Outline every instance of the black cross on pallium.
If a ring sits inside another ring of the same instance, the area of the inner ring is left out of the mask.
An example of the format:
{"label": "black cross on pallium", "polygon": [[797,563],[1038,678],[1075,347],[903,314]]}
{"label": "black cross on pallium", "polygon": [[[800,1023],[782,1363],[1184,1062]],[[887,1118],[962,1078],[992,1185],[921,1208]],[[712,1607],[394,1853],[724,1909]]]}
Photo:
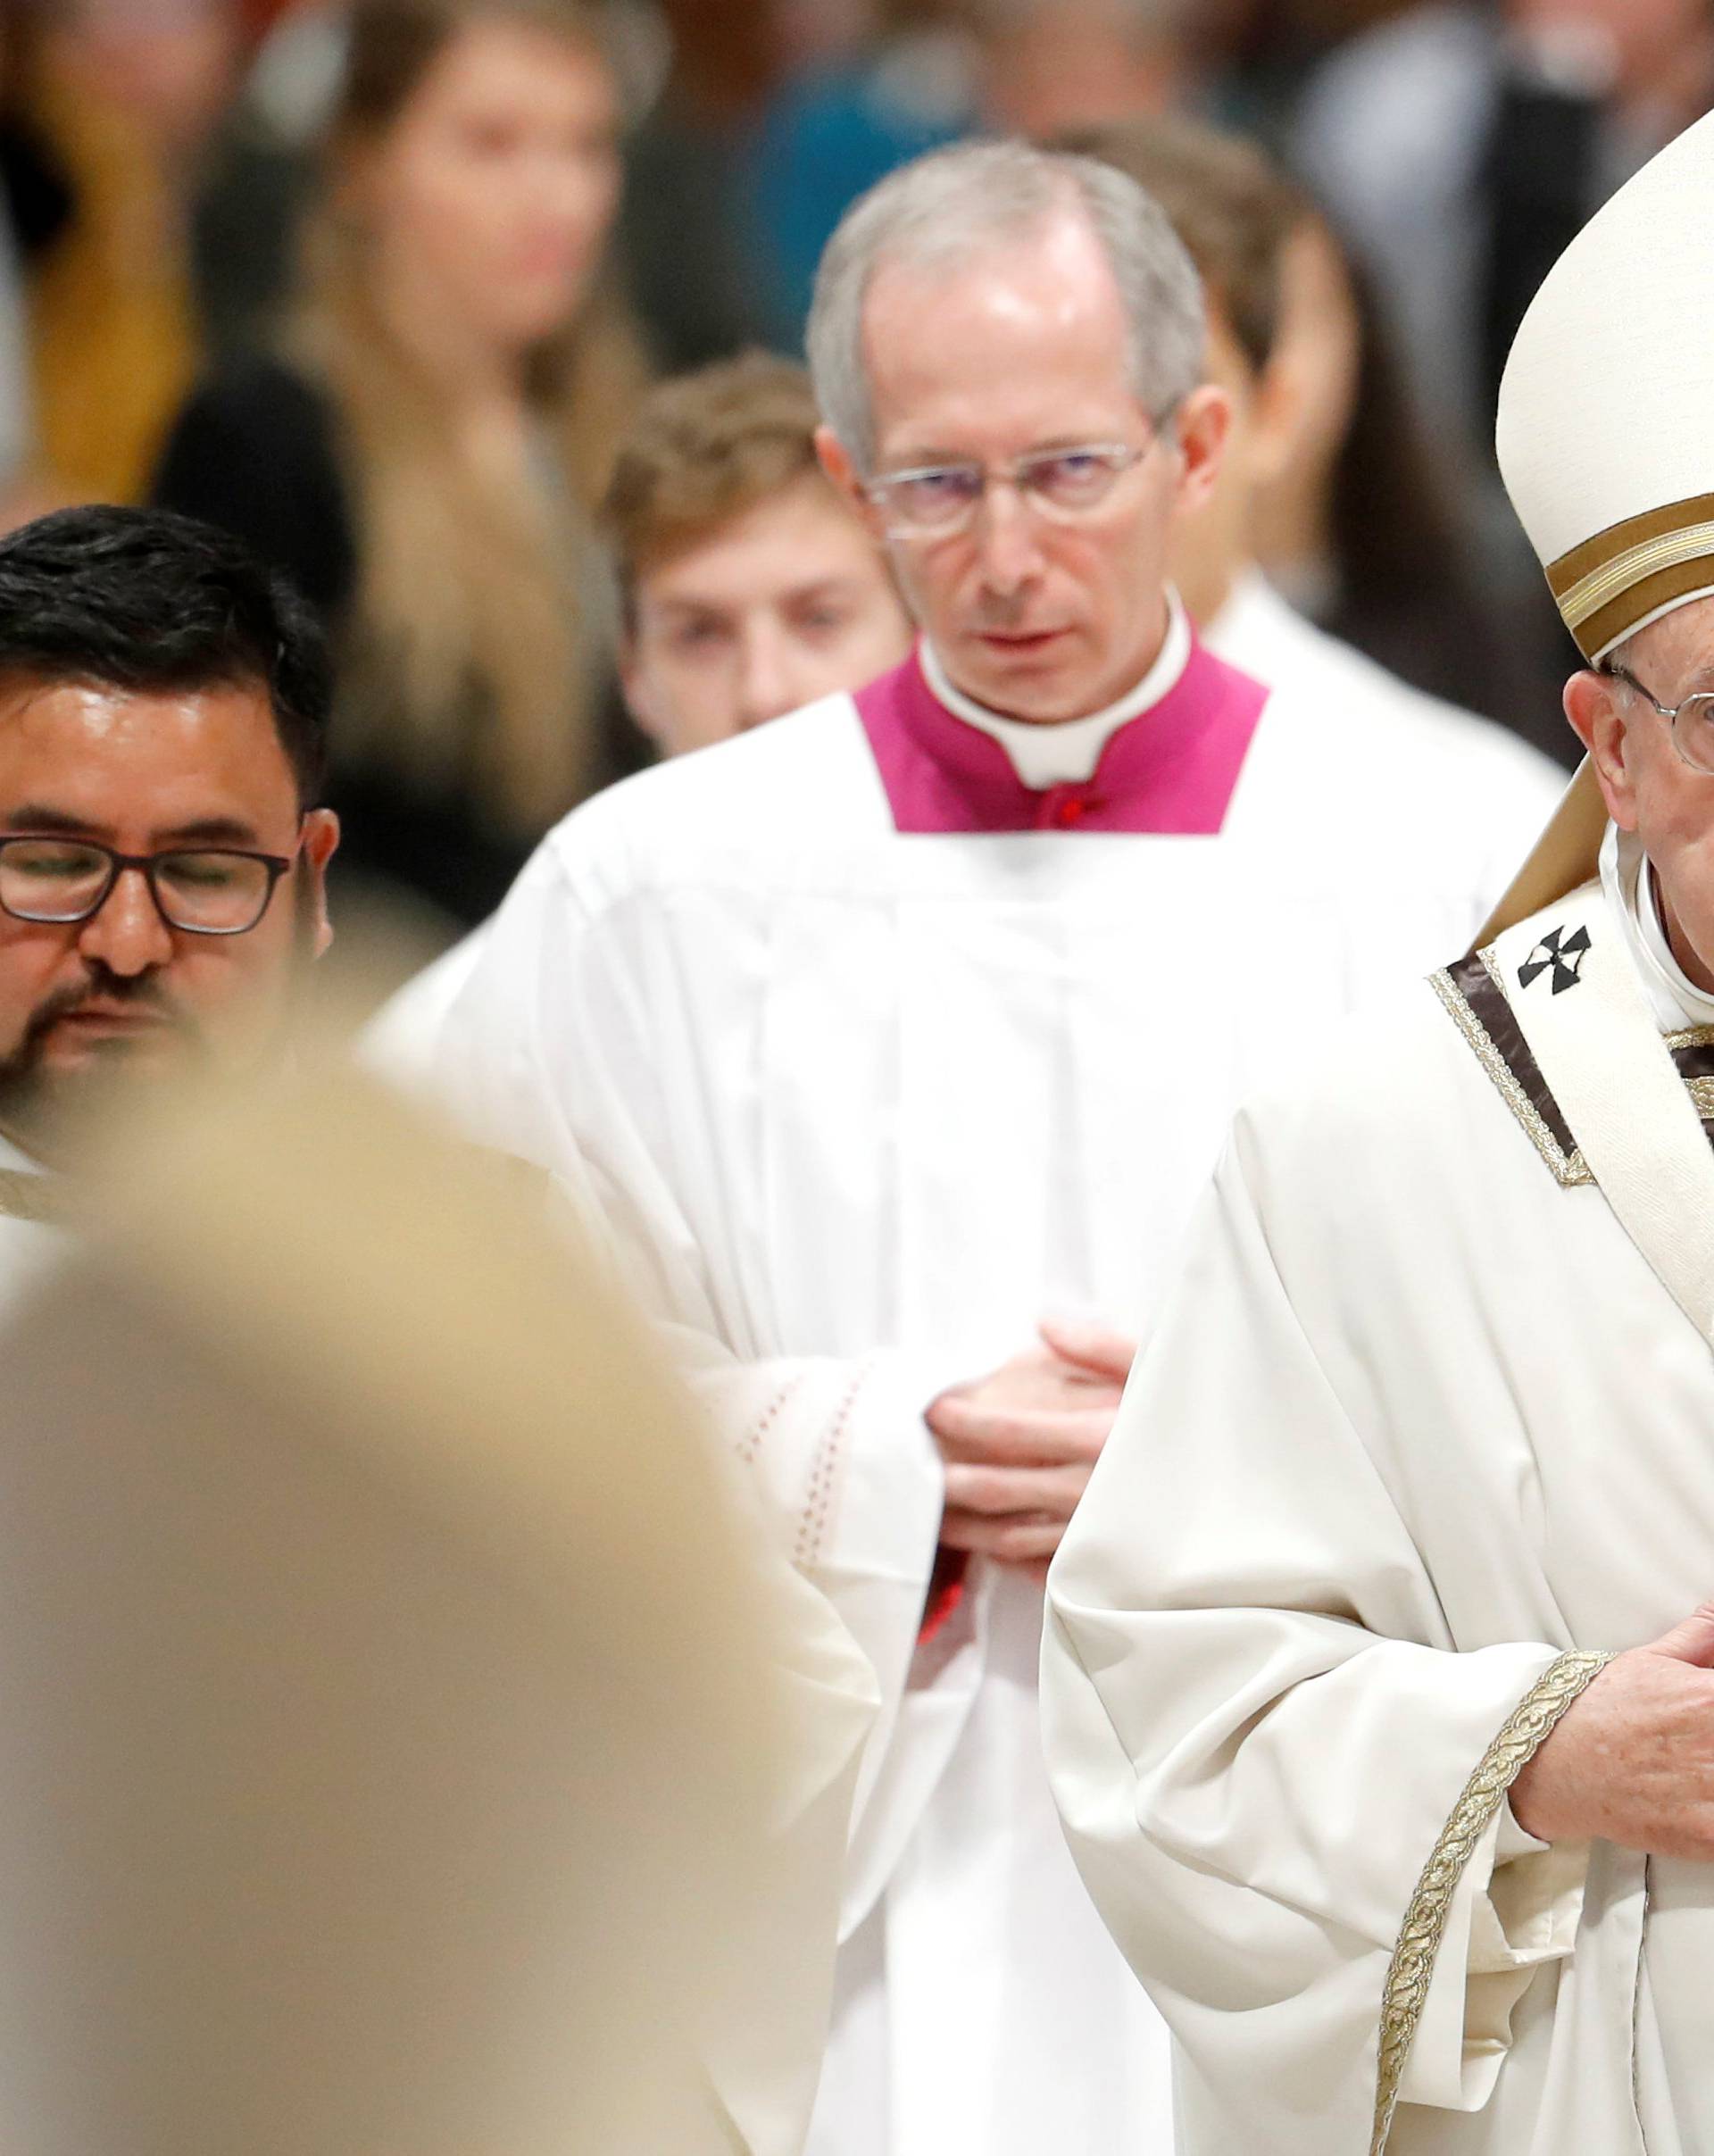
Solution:
{"label": "black cross on pallium", "polygon": [[1587,928],[1580,927],[1568,936],[1561,928],[1547,933],[1518,970],[1519,986],[1527,989],[1539,976],[1552,969],[1552,991],[1555,995],[1578,983],[1582,962],[1592,944]]}

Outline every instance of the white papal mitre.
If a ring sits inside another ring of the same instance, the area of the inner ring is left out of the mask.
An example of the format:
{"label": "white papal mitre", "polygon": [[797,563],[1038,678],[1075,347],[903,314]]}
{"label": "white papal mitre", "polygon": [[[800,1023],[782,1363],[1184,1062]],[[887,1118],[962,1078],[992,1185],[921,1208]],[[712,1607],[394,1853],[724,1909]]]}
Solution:
{"label": "white papal mitre", "polygon": [[[1514,507],[1543,566],[1555,601],[1585,659],[1596,664],[1623,639],[1676,607],[1714,594],[1714,114],[1693,125],[1650,162],[1584,228],[1548,274],[1518,329],[1501,385],[1495,439],[1501,471]],[[1485,932],[1484,939],[1592,877],[1606,819],[1592,769],[1585,763],[1549,829]]]}

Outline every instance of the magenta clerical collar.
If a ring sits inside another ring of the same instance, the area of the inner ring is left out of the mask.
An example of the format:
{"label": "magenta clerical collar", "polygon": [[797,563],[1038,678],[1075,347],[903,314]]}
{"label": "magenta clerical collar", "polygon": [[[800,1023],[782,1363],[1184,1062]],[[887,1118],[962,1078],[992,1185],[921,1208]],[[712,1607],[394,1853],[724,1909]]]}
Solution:
{"label": "magenta clerical collar", "polygon": [[858,694],[855,701],[899,832],[910,835],[1044,830],[1212,835],[1219,831],[1269,691],[1215,657],[1196,641],[1178,682],[1156,703],[1111,734],[1090,779],[1036,791],[1023,784],[1001,743],[956,715],[934,695],[917,653]]}

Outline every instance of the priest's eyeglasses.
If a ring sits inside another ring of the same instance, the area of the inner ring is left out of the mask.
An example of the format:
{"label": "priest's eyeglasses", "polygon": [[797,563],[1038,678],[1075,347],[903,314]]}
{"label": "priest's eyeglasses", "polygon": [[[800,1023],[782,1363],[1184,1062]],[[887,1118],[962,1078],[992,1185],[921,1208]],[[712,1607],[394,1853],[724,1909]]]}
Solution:
{"label": "priest's eyeglasses", "polygon": [[1030,454],[994,469],[974,460],[911,468],[881,474],[864,486],[865,497],[883,512],[890,529],[899,534],[939,537],[960,533],[970,525],[984,497],[997,484],[1011,487],[1031,508],[1053,521],[1070,524],[1097,510],[1122,474],[1141,462],[1154,445],[1154,440],[1141,447],[1117,443],[1094,443]]}
{"label": "priest's eyeglasses", "polygon": [[1681,762],[1702,775],[1714,776],[1714,692],[1698,692],[1685,698],[1677,707],[1664,705],[1623,665],[1610,664],[1601,670],[1635,690],[1669,724],[1671,743]]}
{"label": "priest's eyeglasses", "polygon": [[223,848],[174,849],[149,855],[125,855],[94,841],[49,837],[0,835],[0,910],[17,920],[37,924],[71,924],[89,920],[104,905],[122,873],[134,870],[145,878],[156,910],[166,925],[187,934],[233,936],[254,930],[266,912],[278,883],[296,858]]}

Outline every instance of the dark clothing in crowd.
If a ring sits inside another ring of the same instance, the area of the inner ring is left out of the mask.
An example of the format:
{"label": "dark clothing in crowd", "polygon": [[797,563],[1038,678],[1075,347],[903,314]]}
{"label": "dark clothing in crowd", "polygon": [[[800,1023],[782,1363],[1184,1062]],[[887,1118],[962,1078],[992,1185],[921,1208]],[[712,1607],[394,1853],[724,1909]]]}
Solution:
{"label": "dark clothing in crowd", "polygon": [[1535,78],[1513,77],[1502,81],[1482,166],[1479,192],[1486,205],[1480,272],[1484,386],[1490,408],[1496,400],[1507,355],[1527,310],[1549,271],[1610,189],[1610,178],[1602,152],[1602,112],[1595,101]]}
{"label": "dark clothing in crowd", "polygon": [[[277,360],[254,357],[227,369],[196,392],[173,430],[154,486],[156,503],[205,519],[238,535],[293,580],[322,611],[337,645],[348,634],[359,587],[359,528],[340,452],[337,416],[328,395],[305,375]],[[531,849],[525,840],[495,830],[475,809],[470,789],[418,786],[397,763],[369,769],[340,754],[336,715],[331,805],[341,814],[345,833],[334,872],[346,880],[403,886],[462,923],[476,923],[497,905]],[[609,728],[613,745],[606,777],[616,776],[626,754],[616,715]]]}
{"label": "dark clothing in crowd", "polygon": [[154,490],[160,504],[204,518],[242,536],[338,624],[354,597],[357,570],[354,525],[336,448],[336,422],[329,398],[302,374],[278,362],[258,357],[238,364],[201,387],[180,415],[165,452]]}
{"label": "dark clothing in crowd", "polygon": [[1296,157],[1314,189],[1373,279],[1460,520],[1460,547],[1487,605],[1503,622],[1502,693],[1464,697],[1563,758],[1573,747],[1560,710],[1563,681],[1579,662],[1526,539],[1502,495],[1492,448],[1499,380],[1512,337],[1548,270],[1593,212],[1660,145],[1639,137],[1599,99],[1535,61],[1497,7],[1439,0],[1410,7],[1340,47],[1309,82],[1294,133]]}
{"label": "dark clothing in crowd", "polygon": [[0,117],[0,213],[7,218],[21,254],[30,258],[50,246],[67,225],[76,207],[71,180],[35,131],[14,118]]}

